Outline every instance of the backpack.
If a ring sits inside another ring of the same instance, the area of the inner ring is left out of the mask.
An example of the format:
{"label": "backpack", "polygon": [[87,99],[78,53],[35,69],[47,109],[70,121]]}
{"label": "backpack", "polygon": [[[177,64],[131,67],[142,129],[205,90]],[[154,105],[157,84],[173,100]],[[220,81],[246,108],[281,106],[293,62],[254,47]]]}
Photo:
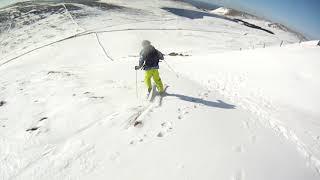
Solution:
{"label": "backpack", "polygon": [[147,68],[157,67],[159,63],[159,60],[163,58],[161,57],[160,56],[161,53],[152,46],[148,46],[150,47],[147,47],[144,51],[143,55],[142,55],[145,61],[144,67]]}

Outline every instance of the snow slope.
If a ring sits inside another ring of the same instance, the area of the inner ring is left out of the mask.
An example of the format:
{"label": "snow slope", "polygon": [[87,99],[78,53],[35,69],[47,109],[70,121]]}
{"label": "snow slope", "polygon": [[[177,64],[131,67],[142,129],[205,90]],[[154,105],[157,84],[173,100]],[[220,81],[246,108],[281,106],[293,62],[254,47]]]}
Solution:
{"label": "snow slope", "polygon": [[[186,179],[233,179],[319,179],[316,164],[300,152],[295,141],[286,139],[277,123],[270,128],[264,120],[263,110],[273,110],[272,106],[262,100],[264,107],[259,108],[255,101],[255,96],[248,96],[254,100],[242,98],[245,93],[231,79],[248,80],[248,89],[258,87],[261,81],[255,81],[260,76],[267,78],[264,71],[259,71],[260,63],[252,60],[248,69],[238,67],[252,55],[264,57],[264,53],[246,52],[233,53],[239,58],[235,60],[233,55],[207,55],[205,60],[202,56],[186,57],[172,57],[168,59],[179,72],[201,75],[192,81],[188,74],[178,77],[162,65],[161,72],[165,83],[170,85],[167,96],[163,98],[161,107],[158,98],[151,105],[144,101],[144,86],[142,82],[142,73],[139,73],[139,99],[135,95],[135,72],[132,67],[136,64],[131,58],[121,61],[110,61],[105,57],[93,35],[78,38],[48,47],[22,57],[17,61],[1,67],[1,95],[7,103],[1,107],[1,122],[3,126],[1,133],[2,156],[1,165],[2,178],[24,179],[28,178],[41,179],[50,177],[50,179],[105,179]],[[304,126],[289,127],[294,120],[281,119],[292,131],[303,132],[307,130],[317,136],[317,130],[316,119],[300,121]],[[313,58],[319,55],[319,50],[314,47],[299,47],[300,52],[309,52],[313,67],[319,66]],[[233,84],[232,88],[218,84],[212,87],[200,85],[207,81],[206,77],[214,83],[214,77],[223,82]],[[142,112],[144,112],[140,118],[144,123],[144,127],[136,128],[128,124]],[[287,89],[281,86],[281,78],[272,81],[278,85],[279,92],[286,93]],[[221,67],[230,70],[229,81],[223,75],[215,76],[225,72]],[[278,57],[277,49],[264,50]],[[304,144],[309,148],[319,141],[314,139],[312,144]],[[282,68],[284,72],[290,72],[293,68]],[[313,158],[320,157],[314,152],[310,152]],[[25,131],[33,127],[40,128],[34,131]],[[241,72],[232,74],[232,68]],[[217,61],[218,57],[224,57],[224,61]],[[281,53],[286,54],[286,48],[282,48]],[[250,74],[250,68],[258,70]],[[302,94],[312,96],[312,92]],[[239,93],[238,98],[232,91]],[[295,50],[297,56],[302,53]],[[267,60],[262,62],[271,65]],[[283,115],[282,111],[274,111]],[[301,60],[299,65],[305,64]],[[219,71],[214,69],[220,67]],[[249,80],[253,81],[252,86]]]}
{"label": "snow slope", "polygon": [[[284,37],[290,37],[296,42],[295,36],[288,33],[284,36],[277,34],[272,36],[265,32],[253,29],[216,17],[192,19],[175,15],[158,7],[184,8],[196,11],[191,5],[169,1],[118,1],[117,5],[133,9],[140,8],[139,12],[152,9],[151,16],[135,14],[145,21],[129,23],[123,14],[114,11],[108,27],[103,27],[107,21],[96,26],[97,19],[75,19],[76,23],[86,34],[58,42],[33,51],[23,44],[19,45],[6,57],[1,56],[0,75],[0,179],[176,179],[231,179],[235,180],[254,179],[319,179],[320,174],[319,133],[319,84],[318,76],[320,50],[318,46],[311,42],[270,48],[240,51],[254,40],[276,42]],[[160,71],[163,81],[168,87],[166,97],[155,96],[153,102],[146,101],[143,81],[143,72],[134,72],[141,39],[150,39],[157,48],[167,54],[173,52],[188,54],[189,56],[166,56],[167,63],[162,61]],[[144,125],[137,127],[132,125],[134,120],[141,120]],[[10,59],[23,53],[19,49],[24,47],[28,53],[15,59]],[[249,37],[235,38],[245,32],[253,33]],[[158,12],[163,18],[152,19]],[[36,46],[43,46],[44,42],[36,42]],[[43,27],[42,34],[50,31]],[[55,38],[65,38],[57,34]],[[136,74],[138,80],[136,93]],[[227,44],[229,36],[232,40]]]}
{"label": "snow slope", "polygon": [[276,34],[270,34],[263,31],[248,27],[221,16],[206,12],[196,8],[186,3],[171,1],[161,1],[157,0],[143,1],[107,1],[109,4],[83,0],[76,4],[76,1],[54,2],[28,2],[0,10],[0,16],[3,21],[0,25],[0,64],[6,59],[10,59],[34,49],[40,47],[62,40],[75,35],[85,34],[89,32],[110,31],[123,31],[127,29],[155,31],[164,38],[169,37],[172,43],[175,43],[175,48],[182,46],[186,46],[185,41],[192,43],[187,47],[183,47],[187,53],[199,53],[197,49],[190,49],[191,46],[197,46],[202,52],[204,47],[208,52],[222,52],[227,50],[248,49],[259,47],[279,45],[283,41],[288,44],[301,41],[295,34],[276,28],[268,26],[265,21],[261,20],[253,21],[263,28],[270,30]]}
{"label": "snow slope", "polygon": [[319,93],[320,83],[318,79],[320,64],[318,60],[320,56],[320,50],[316,43],[308,43],[289,45],[282,48],[273,48],[223,53],[212,56],[199,56],[196,65],[194,59],[188,57],[184,58],[183,63],[179,62],[174,67],[177,71],[198,82],[210,90],[216,90],[225,97],[252,113],[257,115],[259,121],[267,127],[271,128],[278,134],[295,143],[298,149],[319,172],[320,163],[319,159],[320,155],[320,145],[319,141],[320,137],[319,121],[320,117],[319,104]]}

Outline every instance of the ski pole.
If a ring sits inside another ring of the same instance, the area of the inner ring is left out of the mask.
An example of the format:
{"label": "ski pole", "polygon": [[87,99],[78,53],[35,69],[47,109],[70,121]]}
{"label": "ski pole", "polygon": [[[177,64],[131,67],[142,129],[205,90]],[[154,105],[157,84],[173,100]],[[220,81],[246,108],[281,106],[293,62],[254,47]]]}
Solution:
{"label": "ski pole", "polygon": [[174,73],[176,73],[174,74],[178,77],[176,78],[179,78],[178,72],[177,74],[176,71],[168,64],[166,60],[163,59],[163,60],[171,71]]}
{"label": "ski pole", "polygon": [[137,84],[138,79],[137,81],[137,75],[138,71],[136,69],[136,96],[138,100],[138,84],[137,86],[138,82]]}

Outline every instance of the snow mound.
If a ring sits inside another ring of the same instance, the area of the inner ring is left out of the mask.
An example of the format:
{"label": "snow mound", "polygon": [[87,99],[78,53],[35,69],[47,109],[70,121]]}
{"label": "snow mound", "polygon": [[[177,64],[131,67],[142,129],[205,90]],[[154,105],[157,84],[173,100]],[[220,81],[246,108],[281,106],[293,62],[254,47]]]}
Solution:
{"label": "snow mound", "polygon": [[262,20],[262,19],[258,17],[251,14],[245,13],[247,12],[240,11],[233,9],[225,7],[221,7],[219,8],[218,8],[214,10],[210,11],[211,13],[219,15],[233,17],[240,18],[251,19],[255,19]]}
{"label": "snow mound", "polygon": [[224,7],[219,7],[221,8],[218,8],[209,12],[220,15],[226,15],[230,14],[230,13],[232,10],[228,8]]}
{"label": "snow mound", "polygon": [[309,41],[301,42],[301,44],[308,46],[317,46],[318,45],[319,47],[320,41],[318,40],[312,40],[314,41]]}

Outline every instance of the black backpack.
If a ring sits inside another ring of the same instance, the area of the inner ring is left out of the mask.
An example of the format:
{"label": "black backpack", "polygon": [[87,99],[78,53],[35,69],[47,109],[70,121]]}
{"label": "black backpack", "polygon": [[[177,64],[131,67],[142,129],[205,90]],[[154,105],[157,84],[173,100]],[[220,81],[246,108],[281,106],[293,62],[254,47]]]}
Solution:
{"label": "black backpack", "polygon": [[159,60],[162,58],[160,57],[159,56],[160,53],[152,46],[147,47],[144,51],[143,56],[143,57],[145,61],[144,67],[147,68],[157,67],[159,63]]}

